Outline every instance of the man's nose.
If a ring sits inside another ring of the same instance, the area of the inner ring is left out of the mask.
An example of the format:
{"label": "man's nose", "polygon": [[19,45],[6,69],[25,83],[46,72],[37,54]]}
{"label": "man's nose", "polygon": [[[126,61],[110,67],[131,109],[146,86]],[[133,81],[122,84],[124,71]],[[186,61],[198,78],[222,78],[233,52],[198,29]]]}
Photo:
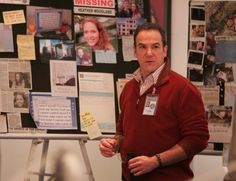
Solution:
{"label": "man's nose", "polygon": [[148,48],[147,51],[147,55],[152,55],[153,53],[151,48]]}

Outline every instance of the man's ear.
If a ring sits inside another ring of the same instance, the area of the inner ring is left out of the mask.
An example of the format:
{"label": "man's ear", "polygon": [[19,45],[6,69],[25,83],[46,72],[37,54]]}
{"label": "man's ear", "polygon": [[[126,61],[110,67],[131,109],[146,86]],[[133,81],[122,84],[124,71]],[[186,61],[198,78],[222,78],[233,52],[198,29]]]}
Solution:
{"label": "man's ear", "polygon": [[165,56],[166,57],[167,57],[168,47],[166,44],[163,49]]}
{"label": "man's ear", "polygon": [[136,47],[134,45],[133,51],[134,57],[137,58],[136,53]]}

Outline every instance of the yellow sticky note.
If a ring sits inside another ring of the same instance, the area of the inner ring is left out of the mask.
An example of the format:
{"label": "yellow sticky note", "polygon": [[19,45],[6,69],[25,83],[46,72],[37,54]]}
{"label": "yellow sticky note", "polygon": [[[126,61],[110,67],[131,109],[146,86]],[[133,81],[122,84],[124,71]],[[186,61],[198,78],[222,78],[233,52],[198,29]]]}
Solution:
{"label": "yellow sticky note", "polygon": [[93,139],[98,137],[102,135],[100,130],[96,121],[90,112],[85,112],[87,113],[84,113],[80,115],[80,119],[82,123],[83,126],[87,132],[90,139]]}
{"label": "yellow sticky note", "polygon": [[18,54],[18,58],[21,60],[35,60],[36,58],[35,51],[34,36],[32,35],[17,35],[17,44]]}
{"label": "yellow sticky note", "polygon": [[24,11],[22,10],[15,10],[13,11],[5,11],[3,12],[3,16],[4,24],[8,25],[13,24],[19,24],[27,22],[25,20]]}

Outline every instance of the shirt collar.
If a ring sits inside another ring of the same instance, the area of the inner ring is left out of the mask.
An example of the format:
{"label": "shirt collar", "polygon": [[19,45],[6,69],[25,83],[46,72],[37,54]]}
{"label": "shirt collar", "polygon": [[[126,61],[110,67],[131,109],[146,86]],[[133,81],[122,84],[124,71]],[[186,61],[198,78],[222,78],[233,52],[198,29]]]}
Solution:
{"label": "shirt collar", "polygon": [[[157,82],[159,76],[165,65],[165,63],[164,63],[152,73],[145,79],[152,79],[154,84]],[[141,69],[139,68],[133,73],[134,75],[134,79],[138,82],[142,84],[145,80],[143,80],[142,75]]]}

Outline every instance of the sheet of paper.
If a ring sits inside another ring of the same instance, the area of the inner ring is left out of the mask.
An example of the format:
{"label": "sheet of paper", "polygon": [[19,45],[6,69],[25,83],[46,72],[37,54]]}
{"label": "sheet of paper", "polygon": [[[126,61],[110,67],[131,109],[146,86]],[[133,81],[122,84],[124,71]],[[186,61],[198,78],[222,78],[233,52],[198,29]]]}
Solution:
{"label": "sheet of paper", "polygon": [[[115,131],[115,122],[116,124],[115,118],[114,85],[114,83],[113,74],[107,73],[84,72],[83,72],[79,72],[78,74],[79,80],[79,98],[80,112],[82,113],[91,112],[94,117],[96,120],[101,131],[104,132],[114,133]],[[83,127],[82,122],[81,125],[82,131],[86,131]]]}
{"label": "sheet of paper", "polygon": [[28,5],[30,0],[0,0],[0,3],[11,4],[25,4],[26,5],[27,3]]}
{"label": "sheet of paper", "polygon": [[88,14],[99,15],[99,16],[103,15],[107,16],[105,15],[110,16],[115,16],[115,11],[116,13],[115,9],[102,8],[86,7],[78,6],[74,6],[74,13],[77,14]]}
{"label": "sheet of paper", "polygon": [[22,128],[21,117],[20,113],[7,113],[8,130],[10,132],[14,132],[15,129],[19,129],[20,130]]}
{"label": "sheet of paper", "polygon": [[90,112],[86,112],[88,113],[82,113],[80,114],[81,120],[82,123],[84,128],[87,132],[90,139],[93,139],[101,136],[102,134],[101,135],[101,130],[100,130],[96,121]]}
{"label": "sheet of paper", "polygon": [[137,60],[136,56],[135,58],[134,55],[134,47],[133,36],[122,36],[122,47],[123,57],[125,62],[129,62],[133,60]]}
{"label": "sheet of paper", "polygon": [[102,63],[111,64],[115,64],[117,63],[116,56],[116,52],[114,51],[107,51],[101,50],[97,50],[96,49],[95,54],[96,63]]}
{"label": "sheet of paper", "polygon": [[233,113],[234,111],[232,106],[227,106],[207,105],[206,108],[206,112],[208,120],[208,125],[210,136],[209,142],[220,143],[230,143],[232,135],[232,128],[234,117]]}
{"label": "sheet of paper", "polygon": [[2,23],[0,23],[0,36],[1,34],[0,43],[0,52],[14,52],[13,34],[12,29],[12,25],[5,25]]}
{"label": "sheet of paper", "polygon": [[36,59],[35,52],[34,36],[32,35],[17,35],[17,40],[18,54],[18,58],[21,60],[34,60]]}
{"label": "sheet of paper", "polygon": [[17,89],[11,90],[1,90],[0,88],[0,107],[0,111],[5,112],[14,112],[25,113],[29,113],[28,98],[28,91],[22,89],[16,90]]}
{"label": "sheet of paper", "polygon": [[78,97],[77,84],[77,78],[76,61],[61,61],[51,60],[50,63],[50,74],[51,86],[52,96],[56,96],[73,97]]}
{"label": "sheet of paper", "polygon": [[200,92],[201,92],[202,96],[202,97],[204,104],[209,105],[219,105],[219,95],[220,89],[219,91],[219,86],[210,87],[202,86],[198,85],[197,87]]}
{"label": "sheet of paper", "polygon": [[4,24],[8,25],[13,24],[17,24],[26,23],[25,19],[24,12],[23,10],[16,10],[12,11],[5,11],[3,12],[3,16]]}
{"label": "sheet of paper", "polygon": [[30,95],[30,113],[37,127],[37,128],[42,129],[73,129],[77,129],[77,122],[76,105],[75,98],[59,97],[51,96],[51,94],[47,93],[31,92]]}
{"label": "sheet of paper", "polygon": [[7,113],[8,130],[9,133],[33,133],[31,134],[45,133],[43,134],[47,133],[46,130],[41,129],[33,128],[22,127],[21,121],[22,122],[20,113]]}
{"label": "sheet of paper", "polygon": [[216,60],[216,64],[224,63],[228,62],[229,63],[236,63],[236,50],[235,52],[236,44],[236,30],[234,30],[234,36],[216,36],[216,51],[215,49],[216,55],[215,54]]}
{"label": "sheet of paper", "polygon": [[6,133],[7,131],[7,121],[6,123],[7,119],[6,121],[6,115],[0,115],[0,133]]}
{"label": "sheet of paper", "polygon": [[0,88],[6,90],[11,89],[11,90],[15,89],[19,90],[20,89],[32,89],[32,82],[31,65],[29,61],[19,61],[19,59],[13,59],[15,58],[10,59],[4,58],[0,58]]}

